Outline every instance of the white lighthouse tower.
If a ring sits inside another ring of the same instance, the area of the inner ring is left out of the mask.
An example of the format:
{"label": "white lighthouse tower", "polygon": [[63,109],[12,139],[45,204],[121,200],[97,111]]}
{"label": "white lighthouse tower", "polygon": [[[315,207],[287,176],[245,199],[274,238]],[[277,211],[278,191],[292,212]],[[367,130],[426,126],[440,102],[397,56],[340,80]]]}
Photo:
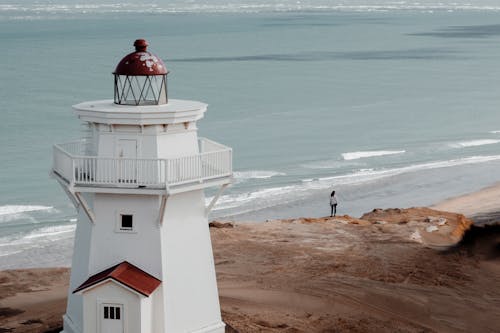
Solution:
{"label": "white lighthouse tower", "polygon": [[[168,99],[167,94],[167,70],[161,59],[146,50],[148,45],[145,40],[136,40],[136,51],[124,57],[114,71],[114,99],[86,102],[73,106],[75,113],[90,129],[90,137],[74,142],[55,145],[52,173],[77,208],[78,214],[67,309],[64,318],[64,333],[145,333],[224,332],[224,324],[221,319],[213,256],[207,219],[207,215],[224,187],[232,180],[232,152],[230,148],[204,138],[198,138],[196,123],[202,117],[208,105],[195,101]],[[219,187],[218,194],[206,205],[204,191],[208,187]]]}

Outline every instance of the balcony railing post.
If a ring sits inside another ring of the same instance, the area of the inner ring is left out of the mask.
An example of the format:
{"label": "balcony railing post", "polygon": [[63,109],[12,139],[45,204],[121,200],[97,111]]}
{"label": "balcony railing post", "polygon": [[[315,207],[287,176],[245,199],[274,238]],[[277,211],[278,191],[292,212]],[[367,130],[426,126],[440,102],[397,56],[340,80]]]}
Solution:
{"label": "balcony railing post", "polygon": [[70,181],[71,181],[71,183],[72,187],[75,183],[76,179],[75,180],[76,175],[76,171],[77,172],[75,168],[75,161],[72,157],[71,162],[72,177]]}

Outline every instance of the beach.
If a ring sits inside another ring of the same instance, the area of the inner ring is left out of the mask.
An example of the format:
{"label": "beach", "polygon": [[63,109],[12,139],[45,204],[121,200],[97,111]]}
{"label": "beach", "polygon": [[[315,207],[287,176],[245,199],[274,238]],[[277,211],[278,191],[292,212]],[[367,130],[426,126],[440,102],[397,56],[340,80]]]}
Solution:
{"label": "beach", "polygon": [[[500,190],[500,186],[496,185],[468,195],[450,199],[428,208],[390,209],[375,209],[359,218],[347,216],[272,220],[260,223],[230,222],[212,222],[211,231],[223,320],[229,325],[226,332],[497,332],[500,328],[497,310],[500,305],[500,267],[498,246],[500,237],[497,200]],[[55,332],[61,324],[61,317],[64,311],[69,273],[69,268],[49,268],[43,269],[8,270],[0,272],[0,332]],[[474,216],[490,217],[489,225],[472,226]],[[449,211],[464,211],[472,220]],[[438,208],[449,212],[433,210]]]}

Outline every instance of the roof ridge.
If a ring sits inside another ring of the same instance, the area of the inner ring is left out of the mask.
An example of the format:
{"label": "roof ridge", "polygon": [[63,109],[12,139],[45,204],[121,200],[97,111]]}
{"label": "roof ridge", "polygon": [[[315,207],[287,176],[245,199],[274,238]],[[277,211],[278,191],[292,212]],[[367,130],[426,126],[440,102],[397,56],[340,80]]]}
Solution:
{"label": "roof ridge", "polygon": [[118,264],[91,276],[83,283],[72,292],[75,293],[84,290],[109,279],[111,279],[122,284],[136,292],[148,297],[162,282],[162,281],[127,261],[124,261]]}

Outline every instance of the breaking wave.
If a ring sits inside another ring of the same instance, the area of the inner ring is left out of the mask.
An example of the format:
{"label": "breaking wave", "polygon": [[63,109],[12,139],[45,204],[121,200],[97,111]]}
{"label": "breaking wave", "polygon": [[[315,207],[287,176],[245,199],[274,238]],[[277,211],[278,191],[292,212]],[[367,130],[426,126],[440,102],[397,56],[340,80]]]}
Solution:
{"label": "breaking wave", "polygon": [[[347,174],[318,178],[311,178],[303,179],[300,183],[286,186],[261,189],[256,191],[236,194],[230,194],[221,196],[214,208],[215,215],[224,216],[228,216],[232,214],[239,214],[284,204],[298,200],[302,200],[316,190],[322,190],[340,185],[356,185],[370,182],[385,178],[413,172],[481,163],[496,161],[500,161],[500,155],[492,155],[490,156],[476,156],[417,164],[397,168],[385,169],[374,169],[370,168],[357,170]],[[207,198],[208,203],[212,198]]]}
{"label": "breaking wave", "polygon": [[39,19],[45,16],[76,14],[92,14],[123,13],[127,14],[142,13],[158,14],[165,13],[249,13],[272,12],[315,11],[345,11],[368,12],[407,11],[421,11],[425,12],[440,11],[459,11],[468,10],[491,11],[500,11],[500,5],[494,1],[486,0],[470,2],[465,0],[445,1],[438,2],[431,0],[409,1],[377,0],[361,0],[348,2],[340,0],[270,0],[244,1],[200,0],[159,2],[90,3],[86,2],[76,3],[69,3],[65,1],[35,2],[15,2],[0,4],[0,15],[5,15],[13,19]]}
{"label": "breaking wave", "polygon": [[0,206],[0,216],[5,215],[9,215],[22,213],[29,212],[45,210],[50,210],[54,208],[55,207],[50,206],[32,205],[6,205],[4,206]]}
{"label": "breaking wave", "polygon": [[463,148],[480,146],[494,144],[500,143],[500,140],[492,139],[479,139],[481,140],[476,140],[466,141],[454,143],[449,144],[450,147],[455,148]]}
{"label": "breaking wave", "polygon": [[271,178],[277,176],[282,176],[286,175],[286,174],[282,172],[274,171],[252,170],[254,171],[244,171],[234,172],[233,174],[236,180],[243,181],[245,181],[251,179],[266,179]]}
{"label": "breaking wave", "polygon": [[73,237],[76,226],[74,223],[69,225],[63,225],[49,226],[32,230],[31,232],[24,234],[15,234],[3,237],[0,238],[0,257],[12,255],[36,248],[41,248],[45,246],[60,246],[59,242],[63,240],[68,240]]}
{"label": "breaking wave", "polygon": [[49,213],[58,212],[55,208],[51,206],[31,205],[6,205],[4,206],[0,206],[0,223],[7,223],[21,219],[25,219],[29,220],[33,223],[36,223],[38,220],[33,217],[33,213]]}
{"label": "breaking wave", "polygon": [[343,153],[342,156],[344,160],[353,160],[357,159],[373,157],[389,155],[402,154],[406,152],[405,150],[392,151],[386,150],[383,150],[379,151],[362,151]]}

